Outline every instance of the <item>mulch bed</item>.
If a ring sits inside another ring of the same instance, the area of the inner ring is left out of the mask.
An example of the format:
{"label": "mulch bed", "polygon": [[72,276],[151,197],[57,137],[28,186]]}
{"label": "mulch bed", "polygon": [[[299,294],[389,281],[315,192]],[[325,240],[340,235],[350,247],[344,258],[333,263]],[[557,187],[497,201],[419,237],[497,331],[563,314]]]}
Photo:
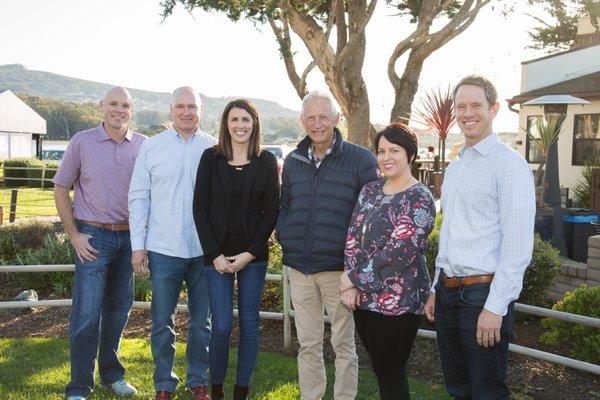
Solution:
{"label": "mulch bed", "polygon": [[[600,399],[600,377],[516,354],[511,354],[508,375],[508,382],[513,392],[526,393],[535,399],[552,400],[581,400]],[[66,338],[68,334],[68,321],[70,309],[66,308],[50,308],[46,309],[35,309],[19,317],[0,317],[0,338],[31,338],[35,337],[56,338]],[[409,363],[409,375],[432,384],[441,384],[442,374],[436,343],[430,340],[418,338]],[[552,348],[540,345],[537,340],[543,329],[536,318],[516,324],[513,342],[519,344],[568,356],[568,348],[564,347]],[[261,351],[283,353],[283,321],[261,320]],[[149,338],[150,330],[150,311],[135,309],[132,313],[124,335],[128,338]],[[176,329],[179,334],[179,340],[185,340],[187,329],[187,315],[181,314],[176,317]],[[324,352],[327,362],[333,362],[334,354],[329,343],[329,332],[326,328],[326,344]],[[359,359],[362,367],[369,365],[368,356],[357,338]],[[299,347],[293,334],[293,350],[290,355],[294,355]],[[235,327],[231,343],[236,346],[238,335]]]}

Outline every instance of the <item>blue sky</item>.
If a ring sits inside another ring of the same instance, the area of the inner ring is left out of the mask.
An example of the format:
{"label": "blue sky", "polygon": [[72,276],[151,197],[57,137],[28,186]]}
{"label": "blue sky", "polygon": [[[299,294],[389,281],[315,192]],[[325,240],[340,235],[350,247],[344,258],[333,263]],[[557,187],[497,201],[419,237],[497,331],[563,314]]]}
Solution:
{"label": "blue sky", "polygon": [[[234,24],[222,15],[195,12],[193,16],[179,7],[171,17],[161,22],[159,0],[100,0],[21,0],[1,2],[0,10],[0,64],[21,63],[30,69],[43,70],[79,78],[142,89],[169,92],[179,85],[193,85],[202,93],[212,96],[243,96],[265,98],[299,110],[299,100],[288,79],[270,28],[266,26],[258,28],[245,20]],[[527,29],[533,25],[532,19],[524,14],[526,5],[518,5],[508,17],[503,17],[498,7],[487,7],[467,30],[435,53],[427,60],[421,76],[419,94],[429,89],[454,83],[464,75],[477,72],[486,75],[497,84],[500,99],[509,98],[520,92],[520,62],[540,56],[544,53],[525,48],[530,44]],[[367,53],[363,73],[369,90],[373,122],[386,123],[393,103],[393,92],[387,77],[387,61],[395,45],[411,28],[408,20],[394,17],[381,1],[367,30]],[[517,114],[510,112],[504,102],[496,121],[496,131],[517,131]],[[303,67],[310,61],[300,42],[296,41],[294,50],[298,52],[299,64]],[[308,81],[310,89],[325,88],[318,72],[312,72]]]}

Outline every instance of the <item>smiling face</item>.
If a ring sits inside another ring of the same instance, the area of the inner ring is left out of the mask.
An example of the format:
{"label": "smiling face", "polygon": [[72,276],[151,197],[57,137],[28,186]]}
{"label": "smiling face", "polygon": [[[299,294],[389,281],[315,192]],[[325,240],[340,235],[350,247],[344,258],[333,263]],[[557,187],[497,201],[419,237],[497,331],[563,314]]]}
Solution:
{"label": "smiling face", "polygon": [[171,108],[174,126],[179,133],[185,135],[191,135],[198,129],[202,112],[202,105],[194,91],[181,88],[176,90],[173,97]]}
{"label": "smiling face", "polygon": [[107,92],[104,98],[100,103],[100,107],[103,117],[103,121],[106,129],[120,131],[127,128],[127,125],[132,115],[132,102],[131,97],[125,89],[117,87],[112,89]]}
{"label": "smiling face", "polygon": [[334,115],[334,111],[326,101],[322,99],[316,99],[306,105],[303,115],[301,117],[301,122],[306,132],[315,145],[326,148],[332,143],[334,136],[334,128],[337,124],[339,120],[339,115]]}
{"label": "smiling face", "polygon": [[227,126],[231,138],[232,144],[244,144],[248,143],[252,135],[254,125],[254,121],[251,114],[244,109],[234,107],[229,112],[227,120]]}
{"label": "smiling face", "polygon": [[492,134],[492,123],[499,109],[499,104],[497,103],[490,105],[487,100],[483,88],[475,85],[464,84],[457,89],[454,101],[454,105],[457,122],[461,130],[465,137],[466,146],[473,146],[486,137]]}
{"label": "smiling face", "polygon": [[377,152],[377,161],[379,169],[384,175],[390,179],[398,178],[403,175],[408,169],[410,172],[410,166],[406,150],[401,146],[395,143],[388,141],[385,136],[381,136],[378,143]]}

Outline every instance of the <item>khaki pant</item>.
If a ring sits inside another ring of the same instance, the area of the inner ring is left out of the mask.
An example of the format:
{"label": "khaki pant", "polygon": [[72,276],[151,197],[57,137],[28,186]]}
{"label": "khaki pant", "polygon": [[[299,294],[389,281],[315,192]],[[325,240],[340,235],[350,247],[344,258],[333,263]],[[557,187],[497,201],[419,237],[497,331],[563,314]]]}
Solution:
{"label": "khaki pant", "polygon": [[324,396],[326,388],[326,379],[323,355],[323,344],[324,326],[323,313],[324,307],[331,320],[331,343],[336,354],[335,367],[334,399],[339,400],[351,400],[355,398],[357,392],[358,376],[358,358],[356,353],[353,316],[352,312],[343,306],[340,300],[339,288],[341,271],[322,272],[306,276],[291,268],[291,294],[295,316],[297,334],[300,345],[298,360],[299,382],[302,400],[320,400]]}

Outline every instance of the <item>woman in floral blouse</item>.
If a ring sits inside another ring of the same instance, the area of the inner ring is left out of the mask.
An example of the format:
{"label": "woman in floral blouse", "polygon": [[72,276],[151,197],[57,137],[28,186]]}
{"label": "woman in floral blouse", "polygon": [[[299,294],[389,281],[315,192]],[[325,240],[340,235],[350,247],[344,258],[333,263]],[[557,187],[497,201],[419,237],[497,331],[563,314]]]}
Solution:
{"label": "woman in floral blouse", "polygon": [[378,165],[385,178],[366,184],[362,189],[354,210],[348,233],[345,254],[345,272],[341,277],[341,297],[344,304],[354,310],[354,318],[357,330],[362,342],[370,356],[373,369],[378,379],[381,399],[410,399],[405,370],[406,364],[417,333],[430,285],[430,278],[426,267],[425,252],[428,236],[434,226],[435,214],[435,205],[430,191],[411,175],[411,166],[415,159],[418,148],[416,135],[406,126],[395,122],[377,134],[374,142],[376,146]]}

